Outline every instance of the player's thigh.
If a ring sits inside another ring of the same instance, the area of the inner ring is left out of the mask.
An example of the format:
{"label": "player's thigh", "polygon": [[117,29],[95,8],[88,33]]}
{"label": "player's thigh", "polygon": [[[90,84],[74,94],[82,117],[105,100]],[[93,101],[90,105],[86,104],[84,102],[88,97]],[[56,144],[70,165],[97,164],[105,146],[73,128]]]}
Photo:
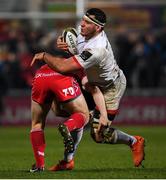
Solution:
{"label": "player's thigh", "polygon": [[55,116],[66,117],[68,117],[70,115],[67,111],[67,110],[63,108],[62,104],[58,102],[56,98],[54,98],[51,106],[51,109]]}
{"label": "player's thigh", "polygon": [[40,104],[32,100],[31,101],[31,115],[32,123],[32,127],[36,126],[40,126],[40,128],[43,128],[45,125],[46,116],[47,116],[49,109],[50,111],[51,103],[45,104]]}
{"label": "player's thigh", "polygon": [[103,93],[106,104],[106,107],[108,112],[112,112],[117,111],[119,107],[120,101],[125,91],[126,87],[126,82],[125,77],[122,76],[121,78],[117,79],[114,85],[109,89]]}
{"label": "player's thigh", "polygon": [[54,98],[52,102],[51,109],[55,116],[58,115],[59,115],[60,110],[60,106],[55,98]]}
{"label": "player's thigh", "polygon": [[83,113],[86,117],[86,119],[89,119],[89,112],[87,104],[83,95],[82,94],[80,95],[76,98],[75,99],[71,99],[71,101],[64,103],[63,104],[63,108],[67,109],[68,110],[70,114],[77,112]]}

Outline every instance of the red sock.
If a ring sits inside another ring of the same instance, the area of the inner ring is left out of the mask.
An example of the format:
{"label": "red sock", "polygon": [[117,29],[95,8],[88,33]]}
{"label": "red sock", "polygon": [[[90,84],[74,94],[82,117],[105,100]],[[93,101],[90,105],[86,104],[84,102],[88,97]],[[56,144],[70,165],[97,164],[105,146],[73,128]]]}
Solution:
{"label": "red sock", "polygon": [[31,130],[30,134],[30,138],[34,154],[36,162],[36,167],[44,167],[44,155],[45,145],[46,147],[45,142],[44,134],[43,130],[39,129],[35,129],[37,130]]}
{"label": "red sock", "polygon": [[83,127],[84,126],[86,121],[85,116],[81,113],[75,113],[71,115],[68,120],[63,123],[68,127],[68,128],[70,132],[74,130],[74,129],[78,129]]}

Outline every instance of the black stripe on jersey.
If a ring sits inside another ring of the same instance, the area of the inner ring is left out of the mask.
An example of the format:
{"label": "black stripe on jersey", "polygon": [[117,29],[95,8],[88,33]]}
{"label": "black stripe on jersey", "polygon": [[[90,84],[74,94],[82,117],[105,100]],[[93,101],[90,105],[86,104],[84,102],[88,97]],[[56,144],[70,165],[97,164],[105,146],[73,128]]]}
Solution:
{"label": "black stripe on jersey", "polygon": [[79,56],[85,61],[91,57],[93,55],[88,51],[86,50],[82,52]]}

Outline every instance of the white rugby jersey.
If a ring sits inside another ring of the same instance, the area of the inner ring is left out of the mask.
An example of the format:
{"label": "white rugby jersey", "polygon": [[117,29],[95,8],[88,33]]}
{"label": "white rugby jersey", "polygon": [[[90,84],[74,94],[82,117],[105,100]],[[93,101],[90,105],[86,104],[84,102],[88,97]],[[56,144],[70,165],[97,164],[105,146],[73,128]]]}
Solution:
{"label": "white rugby jersey", "polygon": [[79,64],[85,69],[88,79],[89,82],[101,87],[105,87],[108,86],[114,82],[118,76],[122,73],[118,66],[113,54],[112,48],[110,44],[104,31],[101,32],[101,33],[89,40],[85,40],[84,36],[79,35],[77,39],[77,45],[78,55],[74,55]]}

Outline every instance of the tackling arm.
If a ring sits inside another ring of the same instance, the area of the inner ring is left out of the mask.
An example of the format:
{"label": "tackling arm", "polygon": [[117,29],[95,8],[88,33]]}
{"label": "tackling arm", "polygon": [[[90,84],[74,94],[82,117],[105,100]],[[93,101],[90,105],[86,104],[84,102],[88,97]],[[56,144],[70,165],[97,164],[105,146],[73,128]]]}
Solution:
{"label": "tackling arm", "polygon": [[[99,87],[91,85],[88,83],[85,84],[85,89],[87,89],[92,95],[95,103],[98,108],[100,113],[99,124],[101,125],[105,125],[104,126],[108,124],[109,121],[107,117],[107,112],[105,102],[104,97],[102,93],[99,88]],[[100,130],[100,125],[99,127]]]}
{"label": "tackling arm", "polygon": [[44,52],[40,53],[35,54],[35,55],[31,63],[31,67],[33,65],[35,61],[39,60],[40,61],[45,61],[45,63],[47,63],[49,67],[56,71],[57,72],[61,73],[65,73],[72,72],[76,70],[81,69],[81,65],[80,67],[76,61],[75,61],[73,57],[68,58],[68,59],[56,56],[54,56],[48,53]]}
{"label": "tackling arm", "polygon": [[43,58],[45,62],[49,65],[49,67],[58,72],[63,73],[71,72],[79,69],[80,68],[77,64],[72,57],[67,59],[60,57],[53,56],[47,53],[45,53],[44,58]]}

